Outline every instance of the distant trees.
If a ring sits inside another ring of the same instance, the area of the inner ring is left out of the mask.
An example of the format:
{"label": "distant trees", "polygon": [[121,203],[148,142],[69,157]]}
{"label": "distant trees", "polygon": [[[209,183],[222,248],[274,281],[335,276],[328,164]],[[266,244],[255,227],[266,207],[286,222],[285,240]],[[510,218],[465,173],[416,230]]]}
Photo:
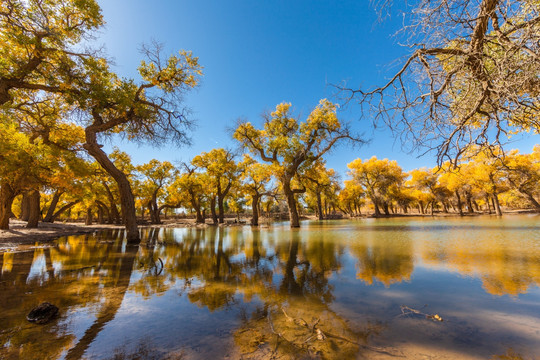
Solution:
{"label": "distant trees", "polygon": [[375,157],[365,161],[357,159],[347,165],[350,170],[349,174],[355,183],[363,187],[367,195],[373,204],[375,212],[375,216],[381,216],[381,206],[385,214],[389,214],[389,196],[390,187],[394,184],[399,184],[404,181],[405,175],[398,165],[396,161],[389,161],[388,159],[380,160]]}
{"label": "distant trees", "polygon": [[259,163],[250,156],[246,154],[241,164],[242,171],[241,180],[243,184],[243,189],[249,194],[252,210],[252,214],[251,225],[255,226],[259,226],[259,216],[261,199],[265,196],[274,196],[276,189],[272,187],[271,183],[272,179],[272,168],[268,165]]}
{"label": "distant trees", "polygon": [[538,202],[540,188],[537,181],[540,174],[537,145],[531,154],[520,154],[515,149],[506,156],[496,154],[492,156],[490,151],[472,151],[469,159],[460,161],[458,168],[447,162],[440,168],[429,169],[423,168],[404,173],[395,161],[379,160],[374,157],[368,160],[357,159],[349,164],[351,180],[346,181],[346,186],[340,195],[340,201],[347,213],[353,213],[350,195],[356,187],[360,187],[356,199],[361,200],[364,190],[373,207],[375,216],[382,215],[380,208],[382,207],[386,216],[400,207],[405,214],[409,207],[416,206],[419,213],[426,214],[429,208],[432,215],[437,209],[447,213],[451,209],[463,216],[465,212],[472,213],[480,211],[482,206],[487,213],[493,212],[502,216],[501,199],[503,193],[505,199],[512,199],[504,204],[508,207],[534,208],[539,211]]}
{"label": "distant trees", "polygon": [[167,186],[171,182],[174,177],[176,172],[174,166],[168,161],[161,162],[153,158],[149,163],[138,166],[137,170],[146,178],[141,185],[146,191],[146,198],[151,219],[151,223],[156,224],[161,224],[160,213],[161,210],[158,205],[158,198],[163,196]]}
{"label": "distant trees", "polygon": [[218,217],[219,223],[224,223],[224,202],[226,197],[228,196],[232,186],[238,179],[240,172],[238,165],[235,160],[235,156],[231,151],[224,149],[214,149],[207,153],[205,152],[197,156],[192,159],[192,164],[197,167],[204,169],[212,186],[212,192],[216,195],[218,207]]}

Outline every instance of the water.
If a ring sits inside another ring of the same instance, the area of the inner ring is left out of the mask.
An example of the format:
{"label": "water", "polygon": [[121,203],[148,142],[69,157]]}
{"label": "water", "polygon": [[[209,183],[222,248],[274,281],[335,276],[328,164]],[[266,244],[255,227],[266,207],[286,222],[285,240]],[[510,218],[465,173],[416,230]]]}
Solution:
{"label": "water", "polygon": [[[91,236],[73,236],[59,239],[54,247],[0,254],[0,359],[132,359],[237,359],[352,358],[387,359],[401,358],[420,359],[535,359],[540,353],[540,217],[521,215],[504,217],[367,219],[303,223],[300,230],[290,230],[285,222],[260,229],[245,227],[216,228],[144,229],[141,246],[126,245],[121,231],[110,231]],[[60,317],[46,325],[30,324],[25,319],[26,314],[41,301],[50,301],[60,307]],[[442,323],[431,318],[436,314],[443,318]]]}

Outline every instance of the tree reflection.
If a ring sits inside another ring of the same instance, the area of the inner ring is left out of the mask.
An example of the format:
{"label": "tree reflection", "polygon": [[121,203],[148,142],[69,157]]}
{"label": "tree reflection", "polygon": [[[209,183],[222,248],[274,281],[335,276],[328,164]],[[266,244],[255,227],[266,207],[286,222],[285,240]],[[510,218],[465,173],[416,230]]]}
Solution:
{"label": "tree reflection", "polygon": [[[405,232],[384,231],[362,233],[350,243],[338,241],[335,233],[310,229],[278,231],[243,228],[210,227],[181,229],[161,228],[143,228],[140,247],[125,244],[123,232],[105,232],[94,235],[63,238],[56,247],[16,253],[5,253],[0,256],[0,297],[2,330],[0,334],[0,358],[59,358],[74,359],[84,357],[101,332],[116,316],[128,292],[133,292],[145,301],[174,290],[198,307],[208,309],[211,313],[227,310],[230,316],[240,316],[240,322],[233,332],[236,356],[248,359],[314,357],[336,359],[356,357],[358,353],[386,351],[369,345],[370,340],[383,329],[383,325],[360,321],[348,321],[335,305],[333,276],[341,272],[346,253],[355,257],[358,278],[370,285],[379,282],[387,286],[409,280],[413,271],[415,246],[422,255],[424,263],[447,266],[465,274],[472,274],[481,278],[487,291],[493,294],[521,294],[540,281],[540,251],[532,242],[497,238],[472,240],[468,238],[436,241],[429,237],[410,239]],[[51,301],[61,309],[61,319],[42,326],[26,323],[25,314],[41,301]],[[73,334],[70,314],[81,312],[92,317],[78,338]]]}
{"label": "tree reflection", "polygon": [[412,243],[409,238],[399,237],[391,237],[367,239],[363,238],[351,245],[351,252],[358,260],[356,277],[371,286],[376,280],[388,287],[392,284],[410,280],[411,275],[414,268],[414,260]]}
{"label": "tree reflection", "polygon": [[[75,236],[59,239],[56,247],[16,253],[5,253],[0,256],[2,272],[0,278],[0,301],[3,310],[0,314],[0,320],[4,329],[0,334],[0,357],[7,359],[30,359],[59,358],[63,352],[67,358],[80,358],[88,346],[105,324],[113,318],[121,303],[125,291],[128,287],[134,258],[137,252],[137,247],[128,246],[123,252],[123,233],[118,231],[100,233],[96,236]],[[84,336],[74,345],[75,336],[67,330],[66,314],[85,308],[96,306],[100,307],[96,321],[86,332]],[[51,301],[60,308],[61,318],[45,325],[28,324],[25,317],[29,310],[43,301]]]}
{"label": "tree reflection", "polygon": [[480,238],[471,239],[465,236],[455,238],[449,241],[439,244],[435,247],[427,243],[422,254],[424,261],[432,264],[443,265],[456,270],[460,273],[480,277],[485,291],[491,294],[500,296],[505,295],[515,296],[526,293],[532,287],[537,286],[540,282],[540,248],[528,239],[503,238],[497,234],[489,234]]}

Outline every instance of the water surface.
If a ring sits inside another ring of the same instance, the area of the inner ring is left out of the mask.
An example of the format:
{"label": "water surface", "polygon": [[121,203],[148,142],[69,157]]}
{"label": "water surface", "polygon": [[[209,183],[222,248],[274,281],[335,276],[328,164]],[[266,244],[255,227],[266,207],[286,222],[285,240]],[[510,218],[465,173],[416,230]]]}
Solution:
{"label": "water surface", "polygon": [[[126,245],[122,231],[60,238],[53,247],[0,254],[0,359],[130,359],[136,357],[154,359],[281,359],[308,358],[338,359],[359,358],[382,359],[406,358],[415,359],[534,359],[540,352],[540,220],[538,216],[521,215],[504,217],[371,219],[316,222],[304,222],[300,230],[290,230],[285,222],[265,228],[238,227],[218,228],[144,229],[140,246]],[[30,309],[43,301],[53,302],[62,313],[55,321],[45,325],[30,324],[24,319]],[[436,313],[443,322],[432,319]]]}

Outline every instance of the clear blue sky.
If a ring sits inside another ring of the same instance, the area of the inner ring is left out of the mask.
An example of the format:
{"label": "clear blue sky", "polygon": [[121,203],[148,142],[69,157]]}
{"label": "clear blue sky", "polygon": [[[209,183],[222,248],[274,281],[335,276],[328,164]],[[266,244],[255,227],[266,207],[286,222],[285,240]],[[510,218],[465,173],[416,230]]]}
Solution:
{"label": "clear blue sky", "polygon": [[[240,118],[261,124],[261,113],[284,101],[290,102],[302,121],[323,97],[337,102],[336,91],[328,84],[345,82],[353,87],[361,85],[367,87],[382,83],[396,67],[396,62],[407,53],[391,35],[402,25],[399,15],[379,22],[375,11],[367,0],[320,1],[316,0],[288,1],[239,0],[219,1],[156,0],[151,2],[140,0],[99,0],[107,24],[96,41],[104,45],[108,54],[116,63],[116,71],[123,76],[137,78],[136,69],[142,57],[139,51],[141,44],[156,40],[164,44],[169,54],[182,49],[193,51],[205,69],[201,86],[186,97],[186,105],[191,108],[198,127],[192,134],[193,146],[176,148],[167,145],[163,148],[141,147],[126,143],[118,145],[121,149],[129,153],[136,164],[146,163],[153,158],[172,161],[188,161],[197,154],[219,147],[237,146],[226,130]],[[355,150],[343,145],[326,157],[330,166],[346,177],[346,164],[359,157],[366,159],[372,156],[397,160],[404,170],[435,164],[433,153],[417,158],[418,154],[406,154],[386,129],[373,130],[370,119],[360,119],[360,110],[353,105],[338,113],[341,120],[350,122],[356,131],[363,133],[371,143]],[[539,142],[539,136],[529,137],[512,146],[524,152],[530,152],[534,144]]]}

